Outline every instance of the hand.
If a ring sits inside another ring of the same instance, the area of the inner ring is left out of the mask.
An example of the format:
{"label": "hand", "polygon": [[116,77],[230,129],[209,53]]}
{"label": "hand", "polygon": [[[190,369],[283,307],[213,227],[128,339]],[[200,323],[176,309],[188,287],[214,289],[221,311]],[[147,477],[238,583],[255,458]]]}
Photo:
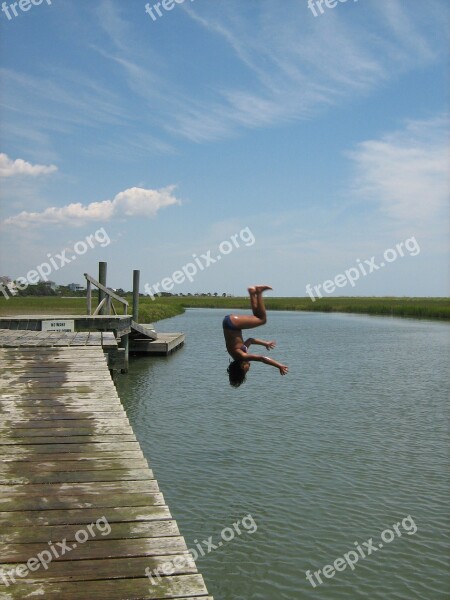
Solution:
{"label": "hand", "polygon": [[281,375],[285,375],[287,374],[289,369],[288,368],[286,365],[281,365],[280,364],[279,369]]}
{"label": "hand", "polygon": [[272,349],[276,347],[276,342],[274,341],[269,341],[265,343],[265,346],[267,350],[268,350]]}

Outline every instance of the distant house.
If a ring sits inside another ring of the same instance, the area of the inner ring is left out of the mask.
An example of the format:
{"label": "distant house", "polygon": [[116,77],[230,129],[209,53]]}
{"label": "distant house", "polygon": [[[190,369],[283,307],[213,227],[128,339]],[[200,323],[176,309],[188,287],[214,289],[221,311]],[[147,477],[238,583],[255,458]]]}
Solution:
{"label": "distant house", "polygon": [[44,284],[44,286],[51,289],[51,290],[56,291],[59,287],[59,285],[52,281],[46,281],[42,283]]}
{"label": "distant house", "polygon": [[72,292],[86,291],[86,288],[81,284],[75,283],[71,283],[67,286]]}
{"label": "distant house", "polygon": [[0,287],[4,289],[7,289],[10,295],[14,296],[18,295],[18,291],[14,283],[10,277],[8,276],[0,276]]}

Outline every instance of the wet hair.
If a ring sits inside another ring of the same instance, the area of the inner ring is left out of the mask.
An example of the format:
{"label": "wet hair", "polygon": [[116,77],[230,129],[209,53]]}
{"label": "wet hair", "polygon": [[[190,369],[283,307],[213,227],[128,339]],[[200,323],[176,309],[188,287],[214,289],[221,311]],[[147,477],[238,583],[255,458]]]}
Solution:
{"label": "wet hair", "polygon": [[246,378],[246,373],[242,366],[242,361],[236,360],[231,362],[227,370],[229,377],[230,385],[236,388],[240,386],[241,384],[245,382]]}

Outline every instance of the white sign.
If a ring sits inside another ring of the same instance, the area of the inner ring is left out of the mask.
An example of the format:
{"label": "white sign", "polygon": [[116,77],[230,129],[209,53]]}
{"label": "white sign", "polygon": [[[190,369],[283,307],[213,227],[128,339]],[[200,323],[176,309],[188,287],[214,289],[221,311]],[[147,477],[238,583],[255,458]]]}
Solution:
{"label": "white sign", "polygon": [[42,323],[42,331],[49,331],[70,332],[75,332],[74,324],[74,320],[43,320]]}

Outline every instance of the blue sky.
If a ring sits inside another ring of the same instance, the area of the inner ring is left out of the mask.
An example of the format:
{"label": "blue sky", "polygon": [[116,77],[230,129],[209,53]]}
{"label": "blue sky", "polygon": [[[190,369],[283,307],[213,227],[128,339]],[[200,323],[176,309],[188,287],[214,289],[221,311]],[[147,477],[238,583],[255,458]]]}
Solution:
{"label": "blue sky", "polygon": [[450,7],[445,0],[347,0],[314,15],[306,0],[184,0],[152,19],[141,0],[46,0],[14,15],[8,3],[0,16],[0,158],[1,218],[0,273],[17,279],[64,250],[72,257],[74,245],[102,228],[111,243],[89,249],[49,275],[56,283],[82,282],[84,271],[96,276],[98,260],[108,260],[109,286],[131,288],[132,268],[140,269],[142,286],[159,282],[209,250],[217,257],[219,245],[248,227],[255,243],[237,247],[194,277],[194,281],[174,286],[173,292],[223,292],[242,294],[249,283],[271,283],[277,295],[305,296],[306,285],[324,282],[374,256],[379,264],[385,250],[413,237],[421,247],[419,254],[400,257],[334,294],[440,296],[449,294],[448,259],[449,152],[448,147],[448,31]]}

